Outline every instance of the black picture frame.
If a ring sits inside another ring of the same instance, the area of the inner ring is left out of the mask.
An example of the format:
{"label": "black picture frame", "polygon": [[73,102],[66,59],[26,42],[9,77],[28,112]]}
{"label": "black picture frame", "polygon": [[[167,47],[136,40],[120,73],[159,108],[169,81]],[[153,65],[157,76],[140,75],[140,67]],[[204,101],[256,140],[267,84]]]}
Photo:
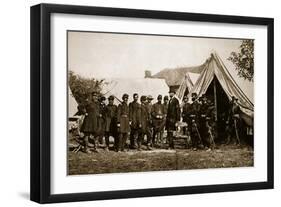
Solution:
{"label": "black picture frame", "polygon": [[[30,190],[30,199],[35,202],[46,203],[80,201],[111,199],[158,196],[218,192],[233,191],[264,189],[272,189],[274,186],[274,149],[273,145],[274,119],[274,95],[274,82],[273,74],[274,50],[273,46],[274,42],[274,20],[271,18],[266,18],[222,15],[186,13],[165,11],[139,10],[129,9],[65,5],[47,4],[40,4],[31,7],[31,35],[30,37],[31,47],[31,149],[30,155],[31,159]],[[79,193],[69,194],[50,194],[50,175],[51,166],[50,159],[50,149],[51,145],[50,141],[51,101],[51,95],[50,46],[50,38],[51,26],[50,17],[52,13],[59,13],[91,15],[156,19],[188,21],[214,23],[227,23],[236,24],[259,25],[267,26],[267,39],[268,43],[267,52],[267,60],[268,58],[267,71],[268,80],[267,89],[267,130],[267,181],[263,182],[255,182],[231,184],[208,185],[198,186],[174,187],[147,189]]]}

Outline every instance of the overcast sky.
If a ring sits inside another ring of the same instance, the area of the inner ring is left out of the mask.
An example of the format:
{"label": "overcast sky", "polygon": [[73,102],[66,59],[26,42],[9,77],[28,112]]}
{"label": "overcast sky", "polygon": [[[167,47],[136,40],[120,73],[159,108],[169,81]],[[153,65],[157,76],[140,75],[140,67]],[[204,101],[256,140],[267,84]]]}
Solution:
{"label": "overcast sky", "polygon": [[242,40],[228,39],[205,38],[185,37],[162,36],[140,35],[119,34],[107,33],[81,32],[68,32],[68,69],[76,73],[86,77],[103,78],[139,78],[144,77],[144,71],[149,70],[154,74],[165,68],[172,68],[186,66],[196,66],[202,64],[210,55],[211,51],[216,51],[223,61],[231,74],[252,101],[253,95],[253,84],[238,77],[236,72],[232,63],[227,59],[232,51],[238,51]]}

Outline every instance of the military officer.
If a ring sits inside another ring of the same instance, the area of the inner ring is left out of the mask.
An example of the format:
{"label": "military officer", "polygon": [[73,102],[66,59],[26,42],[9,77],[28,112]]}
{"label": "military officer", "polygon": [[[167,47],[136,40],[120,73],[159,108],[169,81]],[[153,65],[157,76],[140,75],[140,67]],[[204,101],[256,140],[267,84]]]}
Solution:
{"label": "military officer", "polygon": [[149,112],[149,108],[146,102],[147,102],[147,97],[145,96],[141,96],[141,100],[140,117],[140,135],[138,138],[138,150],[141,151],[141,145],[143,141],[145,134],[147,137],[147,149],[150,150],[151,150],[151,134],[150,127],[151,113]]}
{"label": "military officer", "polygon": [[148,131],[146,132],[151,134],[148,136],[152,137],[153,133],[152,117],[151,115],[152,109],[153,104],[152,103],[153,97],[150,95],[149,95],[145,98],[147,99],[146,103],[149,115],[148,129],[147,129]]}
{"label": "military officer", "polygon": [[208,147],[210,143],[209,144],[208,124],[208,119],[207,121],[208,115],[208,108],[207,99],[205,95],[206,94],[202,94],[200,101],[200,105],[198,113],[198,119],[199,123],[198,125],[200,136],[201,134],[202,142],[203,146]]}
{"label": "military officer", "polygon": [[[153,104],[151,113],[153,126],[153,134],[152,143],[154,147],[155,145],[156,144],[162,144],[162,140],[164,124],[163,123],[164,118],[165,114],[164,110],[164,106],[162,103],[162,95],[158,95],[157,100],[158,101],[154,104]],[[155,139],[157,135],[157,140],[155,140]]]}
{"label": "military officer", "polygon": [[129,118],[131,122],[130,128],[131,126],[130,139],[130,148],[132,149],[136,149],[136,141],[138,138],[139,133],[140,111],[140,104],[138,103],[138,99],[139,97],[137,93],[133,94],[133,100],[129,105]]}
{"label": "military officer", "polygon": [[105,105],[106,98],[103,96],[102,95],[99,99],[100,106],[99,110],[98,125],[97,135],[98,137],[98,144],[104,145],[103,144],[103,140],[105,132],[105,122],[106,116],[105,118],[106,103]]}
{"label": "military officer", "polygon": [[129,112],[128,100],[129,96],[128,94],[123,94],[122,98],[123,102],[118,105],[117,114],[117,125],[119,133],[119,137],[118,144],[117,153],[119,150],[124,151],[124,150],[130,129]]}
{"label": "military officer", "polygon": [[93,139],[94,149],[92,149],[96,152],[97,152],[96,147],[96,142],[95,140],[97,135],[98,127],[98,119],[100,114],[100,110],[99,109],[100,105],[98,99],[98,93],[96,92],[92,92],[90,99],[87,101],[86,102],[83,109],[85,117],[82,124],[80,131],[84,133],[84,152],[88,153],[92,153],[91,152],[89,148],[89,138],[91,138]]}
{"label": "military officer", "polygon": [[167,115],[166,120],[167,138],[169,143],[169,147],[168,149],[174,148],[174,142],[173,137],[177,127],[177,122],[180,121],[180,105],[178,100],[175,96],[175,92],[174,90],[170,90],[169,93],[170,99],[168,105]]}
{"label": "military officer", "polygon": [[192,142],[193,150],[197,150],[198,147],[201,147],[202,143],[201,134],[200,136],[199,127],[200,103],[198,100],[197,95],[196,93],[192,93],[192,100],[190,118],[190,125],[189,123],[190,128],[191,138]]}
{"label": "military officer", "polygon": [[106,120],[105,123],[105,134],[106,150],[108,150],[109,146],[109,137],[110,135],[114,137],[114,147],[116,150],[118,145],[117,140],[117,107],[114,103],[114,96],[112,95],[108,97],[108,105],[106,106],[105,115]]}
{"label": "military officer", "polygon": [[238,100],[236,97],[232,96],[232,99],[230,103],[230,107],[228,119],[228,127],[227,134],[228,132],[227,141],[229,143],[231,138],[233,137],[233,134],[236,134],[234,135],[236,139],[236,141],[235,139],[236,144],[240,145],[239,129],[240,127],[240,108],[238,104]]}

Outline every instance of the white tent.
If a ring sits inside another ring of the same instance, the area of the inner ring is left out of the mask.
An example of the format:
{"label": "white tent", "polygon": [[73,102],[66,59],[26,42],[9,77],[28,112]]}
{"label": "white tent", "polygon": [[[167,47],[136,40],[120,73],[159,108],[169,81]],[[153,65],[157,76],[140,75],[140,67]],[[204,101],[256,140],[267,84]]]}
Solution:
{"label": "white tent", "polygon": [[73,96],[71,91],[69,87],[68,88],[68,117],[74,116],[74,115],[78,110],[77,108],[78,104]]}
{"label": "white tent", "polygon": [[140,95],[138,96],[145,95],[150,95],[154,98],[154,102],[156,100],[158,95],[162,95],[163,96],[168,95],[169,89],[169,88],[164,79],[148,78],[116,78],[114,79],[105,79],[104,84],[102,87],[102,94],[106,96],[107,97],[111,95],[114,95],[120,102],[122,99],[122,95],[126,92],[129,96],[129,101],[131,101],[134,93],[138,93]]}
{"label": "white tent", "polygon": [[176,95],[180,101],[182,100],[186,92],[189,93],[192,89],[198,78],[199,78],[200,74],[197,73],[187,72],[182,80],[182,82],[179,88],[176,93]]}
{"label": "white tent", "polygon": [[[198,79],[196,83],[188,95],[190,98],[192,93],[196,93],[200,96],[206,93],[210,85],[213,81],[215,77],[218,81],[220,85],[225,93],[228,99],[231,100],[232,96],[236,97],[238,99],[238,103],[243,113],[243,118],[249,125],[253,125],[253,119],[254,105],[245,94],[238,85],[229,72],[222,61],[216,53],[212,53]],[[221,97],[216,97],[219,98]]]}
{"label": "white tent", "polygon": [[201,73],[199,73],[187,72],[190,80],[191,81],[194,86],[200,76]]}

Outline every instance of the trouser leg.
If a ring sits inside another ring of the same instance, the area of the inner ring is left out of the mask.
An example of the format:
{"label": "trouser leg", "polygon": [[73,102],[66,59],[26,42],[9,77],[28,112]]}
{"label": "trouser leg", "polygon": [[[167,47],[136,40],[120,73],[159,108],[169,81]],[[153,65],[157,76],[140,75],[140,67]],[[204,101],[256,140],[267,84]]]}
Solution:
{"label": "trouser leg", "polygon": [[133,148],[135,144],[134,141],[135,131],[132,127],[130,134],[130,147]]}
{"label": "trouser leg", "polygon": [[118,138],[118,144],[117,151],[121,150],[122,148],[122,138],[123,134],[121,133],[119,133]]}
{"label": "trouser leg", "polygon": [[87,134],[85,134],[83,142],[84,148],[84,152],[88,152],[89,150],[89,135]]}
{"label": "trouser leg", "polygon": [[162,129],[159,133],[160,146],[161,145],[163,145],[163,133]]}
{"label": "trouser leg", "polygon": [[109,146],[109,132],[105,132],[105,142],[107,149]]}
{"label": "trouser leg", "polygon": [[119,135],[116,131],[114,134],[113,132],[114,142],[114,147],[117,152],[119,141]]}
{"label": "trouser leg", "polygon": [[169,147],[174,148],[173,135],[173,131],[168,131],[167,134],[168,141],[169,145]]}
{"label": "trouser leg", "polygon": [[122,144],[121,151],[124,151],[126,143],[128,137],[128,133],[123,133],[122,138]]}
{"label": "trouser leg", "polygon": [[149,128],[146,129],[147,141],[147,145],[149,148],[152,144],[152,128],[147,127]]}
{"label": "trouser leg", "polygon": [[141,149],[142,141],[143,143],[144,133],[142,131],[140,131],[137,139],[137,149],[140,150]]}
{"label": "trouser leg", "polygon": [[118,144],[119,146],[119,136],[117,133],[114,137],[114,147],[115,151],[118,151],[118,146],[119,148]]}
{"label": "trouser leg", "polygon": [[90,134],[89,139],[89,144],[90,142],[93,146],[93,149],[96,150],[98,140],[96,139],[99,138],[93,135],[94,134]]}
{"label": "trouser leg", "polygon": [[135,128],[133,129],[131,129],[130,138],[130,148],[135,149],[136,147],[139,134],[139,129]]}
{"label": "trouser leg", "polygon": [[156,135],[156,130],[153,130],[152,141],[152,145],[154,146],[155,145]]}

